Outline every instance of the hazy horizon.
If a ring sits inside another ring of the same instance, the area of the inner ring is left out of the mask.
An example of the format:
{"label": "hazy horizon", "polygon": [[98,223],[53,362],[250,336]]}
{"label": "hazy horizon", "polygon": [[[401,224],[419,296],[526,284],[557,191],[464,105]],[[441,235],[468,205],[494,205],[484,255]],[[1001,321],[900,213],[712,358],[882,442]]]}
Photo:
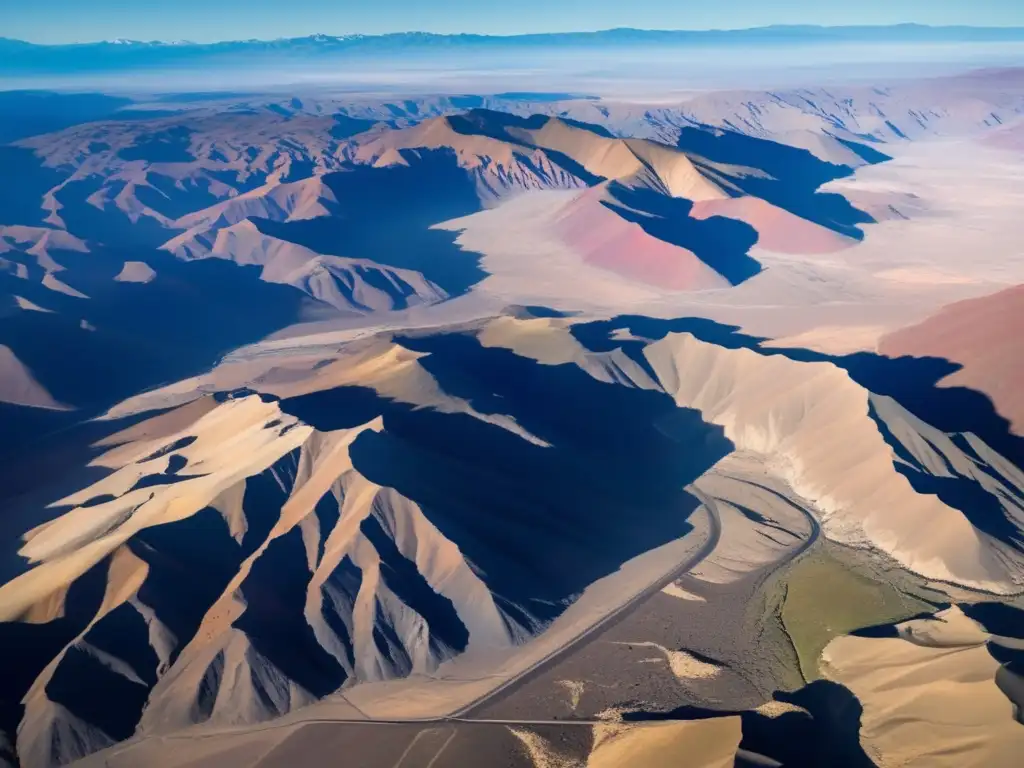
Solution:
{"label": "hazy horizon", "polygon": [[119,57],[75,69],[79,57],[49,68],[19,70],[16,65],[0,66],[0,89],[101,90],[105,92],[143,93],[204,92],[290,88],[302,91],[325,88],[385,93],[422,94],[494,93],[517,91],[585,93],[607,98],[668,100],[711,89],[761,89],[953,74],[986,67],[1019,66],[1024,60],[1024,41],[983,43],[815,42],[797,44],[757,44],[742,47],[749,54],[756,51],[756,64],[731,44],[704,44],[696,46],[623,45],[598,47],[531,46],[528,53],[510,46],[367,51],[359,54],[297,50],[253,51],[217,57],[182,52],[171,61],[139,61],[130,65]]}
{"label": "hazy horizon", "polygon": [[[186,40],[199,43],[254,39],[279,39],[321,34],[336,35],[357,34],[374,35],[415,31],[439,34],[512,35],[599,31],[624,27],[657,30],[731,30],[780,25],[859,26],[888,26],[912,23],[935,26],[1008,27],[1024,25],[1024,7],[1007,0],[983,0],[968,5],[952,0],[939,0],[925,5],[915,0],[866,0],[854,6],[834,0],[825,0],[810,7],[793,0],[767,5],[748,0],[726,0],[702,8],[659,0],[638,0],[625,7],[610,0],[564,0],[556,5],[542,0],[523,0],[514,6],[483,6],[470,0],[449,0],[424,5],[410,0],[382,0],[371,5],[321,0],[294,0],[284,8],[267,0],[225,0],[213,6],[200,0],[184,0],[163,8],[129,6],[110,0],[94,0],[85,16],[80,3],[69,0],[47,0],[5,10],[4,37],[40,44],[65,44],[120,39],[145,40]],[[53,24],[54,17],[67,13],[75,16],[74,25]]]}
{"label": "hazy horizon", "polygon": [[329,32],[320,30],[298,35],[280,35],[269,37],[225,37],[213,39],[154,37],[113,37],[82,39],[66,42],[41,42],[10,35],[0,35],[0,39],[43,47],[130,43],[147,43],[210,46],[237,43],[272,42],[324,38],[339,40],[350,38],[379,38],[409,36],[424,36],[448,38],[490,38],[497,41],[521,38],[556,36],[585,36],[620,32],[685,34],[718,33],[724,34],[774,30],[800,29],[830,31],[855,30],[893,30],[901,28],[915,28],[939,31],[947,30],[982,31],[1007,30],[1024,30],[1024,21],[1012,24],[930,24],[913,21],[860,24],[806,24],[784,23],[706,27],[652,27],[620,26],[558,30],[537,30],[507,33],[497,32],[475,32],[460,30],[437,32],[418,28],[398,29],[382,32]]}

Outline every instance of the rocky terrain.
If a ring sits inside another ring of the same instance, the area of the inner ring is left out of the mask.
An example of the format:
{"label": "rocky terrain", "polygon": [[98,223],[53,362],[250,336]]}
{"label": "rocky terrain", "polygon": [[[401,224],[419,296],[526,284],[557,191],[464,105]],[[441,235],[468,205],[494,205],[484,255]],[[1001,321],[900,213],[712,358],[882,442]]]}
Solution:
{"label": "rocky terrain", "polygon": [[[711,93],[668,104],[541,94],[390,96],[328,93],[136,97],[62,96],[83,115],[47,131],[22,132],[5,118],[0,208],[0,392],[3,553],[0,572],[0,752],[13,765],[302,765],[328,750],[349,749],[368,765],[464,765],[483,756],[517,766],[616,766],[640,754],[649,765],[1012,765],[1022,745],[1021,596],[1024,592],[1024,451],[1019,396],[1022,164],[1013,136],[1024,113],[1024,73],[1004,70],[880,85]],[[43,126],[38,95],[4,96]]]}

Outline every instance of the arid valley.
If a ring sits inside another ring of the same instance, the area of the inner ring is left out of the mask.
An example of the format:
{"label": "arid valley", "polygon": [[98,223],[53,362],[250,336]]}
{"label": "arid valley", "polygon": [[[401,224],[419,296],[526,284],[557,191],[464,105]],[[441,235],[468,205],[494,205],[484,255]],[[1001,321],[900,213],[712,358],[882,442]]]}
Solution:
{"label": "arid valley", "polygon": [[[643,58],[613,76],[594,68],[541,77],[503,66],[467,87],[465,71],[396,80],[158,90],[141,81],[147,67],[180,65],[160,48],[88,53],[109,84],[0,91],[0,764],[124,768],[356,766],[371,768],[708,768],[780,766],[1014,768],[1024,750],[1024,65],[1010,33],[997,59],[854,73],[784,71],[678,89],[653,76],[639,89]],[[0,74],[30,84],[74,70],[78,47],[0,43],[12,51]],[[299,61],[299,54],[248,43],[180,47],[197,69]],[[336,46],[341,68],[363,73],[400,43],[308,38],[296,50]],[[476,42],[455,39],[444,55],[477,57]],[[426,61],[442,43],[400,42]],[[542,43],[509,38],[518,58]]]}

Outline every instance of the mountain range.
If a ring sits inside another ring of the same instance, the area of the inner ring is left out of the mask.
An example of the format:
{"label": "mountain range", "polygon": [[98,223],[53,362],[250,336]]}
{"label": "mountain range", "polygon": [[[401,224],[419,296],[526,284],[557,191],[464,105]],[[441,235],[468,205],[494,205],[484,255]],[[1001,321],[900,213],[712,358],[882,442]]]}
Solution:
{"label": "mountain range", "polygon": [[[354,766],[565,768],[932,765],[937,754],[968,768],[1014,768],[1024,746],[1024,414],[1019,347],[1024,309],[1019,201],[1024,198],[1024,69],[998,69],[927,80],[714,93],[653,103],[550,92],[401,95],[336,91],[120,95],[19,91],[0,98],[0,765],[295,768],[341,755]],[[110,50],[179,50],[124,42]]]}
{"label": "mountain range", "polygon": [[270,48],[314,43],[326,47],[366,47],[456,45],[502,45],[590,44],[602,46],[611,43],[720,43],[783,42],[828,40],[881,41],[939,41],[1020,40],[1024,34],[1023,27],[938,26],[907,23],[894,25],[863,25],[833,26],[811,25],[777,25],[735,29],[671,30],[620,28],[587,32],[560,32],[505,35],[466,34],[444,34],[412,31],[378,34],[351,34],[333,35],[320,33],[294,38],[228,40],[202,43],[185,40],[168,41],[123,39],[55,45],[42,45],[20,40],[0,37],[3,44],[14,46],[55,48],[88,45],[101,45],[122,47],[165,47],[227,48],[248,46]]}
{"label": "mountain range", "polygon": [[408,32],[374,35],[353,34],[343,35],[316,34],[303,37],[268,40],[249,39],[214,42],[119,40],[51,45],[43,45],[0,37],[0,75],[117,70],[123,69],[189,66],[207,63],[228,64],[256,56],[282,60],[330,57],[431,56],[449,53],[515,52],[533,55],[541,51],[611,51],[641,46],[671,49],[718,47],[776,46],[884,43],[899,44],[1024,42],[1024,27],[925,26],[913,23],[889,26],[774,26],[729,30],[651,30],[623,28],[591,32],[527,34],[510,36]]}

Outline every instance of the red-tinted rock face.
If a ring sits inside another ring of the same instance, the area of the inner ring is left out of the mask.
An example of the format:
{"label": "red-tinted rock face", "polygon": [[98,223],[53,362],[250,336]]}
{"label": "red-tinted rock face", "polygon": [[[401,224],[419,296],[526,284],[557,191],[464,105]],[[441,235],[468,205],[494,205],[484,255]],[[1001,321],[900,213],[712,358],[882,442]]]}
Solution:
{"label": "red-tinted rock face", "polygon": [[1024,436],[1024,285],[1008,289],[993,295],[951,304],[921,323],[889,334],[880,343],[880,352],[890,356],[911,355],[941,357],[960,364],[964,367],[944,381],[950,385],[968,387],[985,393],[993,402],[998,412],[1010,421],[1012,431]]}
{"label": "red-tinted rock face", "polygon": [[832,253],[851,246],[855,241],[815,223],[811,222],[757,197],[746,196],[737,198],[701,201],[695,203],[691,213],[692,218],[705,219],[715,216],[722,216],[745,222],[755,229],[759,236],[757,246],[778,253],[803,254]]}
{"label": "red-tinted rock face", "polygon": [[585,193],[572,203],[556,225],[559,236],[587,262],[630,279],[657,287],[683,291],[727,287],[727,281],[704,263],[691,251],[655,238],[644,231],[638,224],[628,221],[601,203],[602,189],[594,189]]}

